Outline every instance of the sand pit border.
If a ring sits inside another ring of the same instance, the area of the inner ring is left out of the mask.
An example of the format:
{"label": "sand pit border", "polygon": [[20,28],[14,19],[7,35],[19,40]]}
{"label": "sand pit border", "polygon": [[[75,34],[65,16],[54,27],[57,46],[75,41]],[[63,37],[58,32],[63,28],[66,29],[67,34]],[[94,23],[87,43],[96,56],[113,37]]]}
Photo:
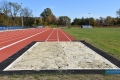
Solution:
{"label": "sand pit border", "polygon": [[[2,71],[8,66],[15,60],[20,56],[26,51],[33,46],[36,42],[34,42],[36,41],[32,42],[28,45],[13,55],[4,61],[0,63],[0,74],[27,74],[42,73],[40,74],[45,73],[53,73],[57,74],[55,73],[60,74],[66,73],[64,74],[68,73],[73,74],[80,74],[78,73],[86,74],[105,74],[106,70],[107,69],[87,69],[83,70],[85,69],[81,70],[77,70],[77,69],[72,70],[66,69],[68,70],[46,70],[34,71],[36,70],[32,71],[34,70],[29,70],[15,71]],[[110,55],[109,55],[103,51],[95,47],[84,41],[79,41],[77,40],[72,42],[81,42],[88,47],[96,52],[100,55],[107,59],[108,60],[115,65],[120,68],[120,60],[117,59]]]}

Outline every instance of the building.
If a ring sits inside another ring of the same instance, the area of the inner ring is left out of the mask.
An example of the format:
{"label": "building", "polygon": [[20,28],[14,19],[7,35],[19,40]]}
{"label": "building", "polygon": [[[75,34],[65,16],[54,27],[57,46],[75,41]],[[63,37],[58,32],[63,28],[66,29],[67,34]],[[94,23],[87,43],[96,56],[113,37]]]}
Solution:
{"label": "building", "polygon": [[92,28],[92,26],[90,25],[82,25],[81,28]]}

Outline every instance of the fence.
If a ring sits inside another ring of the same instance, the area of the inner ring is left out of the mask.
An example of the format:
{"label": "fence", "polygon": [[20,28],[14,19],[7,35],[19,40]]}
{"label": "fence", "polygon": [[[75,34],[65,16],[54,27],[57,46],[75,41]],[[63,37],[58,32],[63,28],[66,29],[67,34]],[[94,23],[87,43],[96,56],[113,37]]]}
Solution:
{"label": "fence", "polygon": [[22,29],[22,26],[6,26],[8,27],[4,26],[0,26],[0,30],[11,30],[18,29]]}

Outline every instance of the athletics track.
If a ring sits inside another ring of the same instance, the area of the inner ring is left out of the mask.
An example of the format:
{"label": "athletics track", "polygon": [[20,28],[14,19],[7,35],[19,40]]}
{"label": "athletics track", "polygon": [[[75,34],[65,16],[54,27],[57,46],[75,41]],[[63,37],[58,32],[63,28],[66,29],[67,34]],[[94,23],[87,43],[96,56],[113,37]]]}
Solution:
{"label": "athletics track", "polygon": [[75,38],[74,38],[68,34],[66,33],[62,30],[58,28],[54,29],[50,28],[33,28],[31,29],[16,30],[12,31],[6,31],[0,32],[0,63],[17,52],[18,51],[25,47],[27,45],[34,41],[45,42],[52,42],[50,41],[54,42],[52,41],[56,42],[69,41],[75,40]]}

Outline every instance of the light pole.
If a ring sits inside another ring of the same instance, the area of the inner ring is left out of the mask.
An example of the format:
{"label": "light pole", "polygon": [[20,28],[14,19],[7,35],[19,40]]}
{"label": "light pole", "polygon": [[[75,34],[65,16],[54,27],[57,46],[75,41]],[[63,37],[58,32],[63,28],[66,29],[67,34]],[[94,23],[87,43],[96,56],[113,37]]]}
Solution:
{"label": "light pole", "polygon": [[[21,17],[22,27],[23,29],[23,18],[22,13],[22,9],[21,10]],[[22,3],[21,2],[21,7],[22,7]]]}
{"label": "light pole", "polygon": [[67,26],[67,18],[66,20],[66,28]]}
{"label": "light pole", "polygon": [[36,9],[35,12],[35,28],[37,26],[36,23]]}
{"label": "light pole", "polygon": [[92,13],[88,13],[89,15],[89,27],[90,25],[90,14]]}

